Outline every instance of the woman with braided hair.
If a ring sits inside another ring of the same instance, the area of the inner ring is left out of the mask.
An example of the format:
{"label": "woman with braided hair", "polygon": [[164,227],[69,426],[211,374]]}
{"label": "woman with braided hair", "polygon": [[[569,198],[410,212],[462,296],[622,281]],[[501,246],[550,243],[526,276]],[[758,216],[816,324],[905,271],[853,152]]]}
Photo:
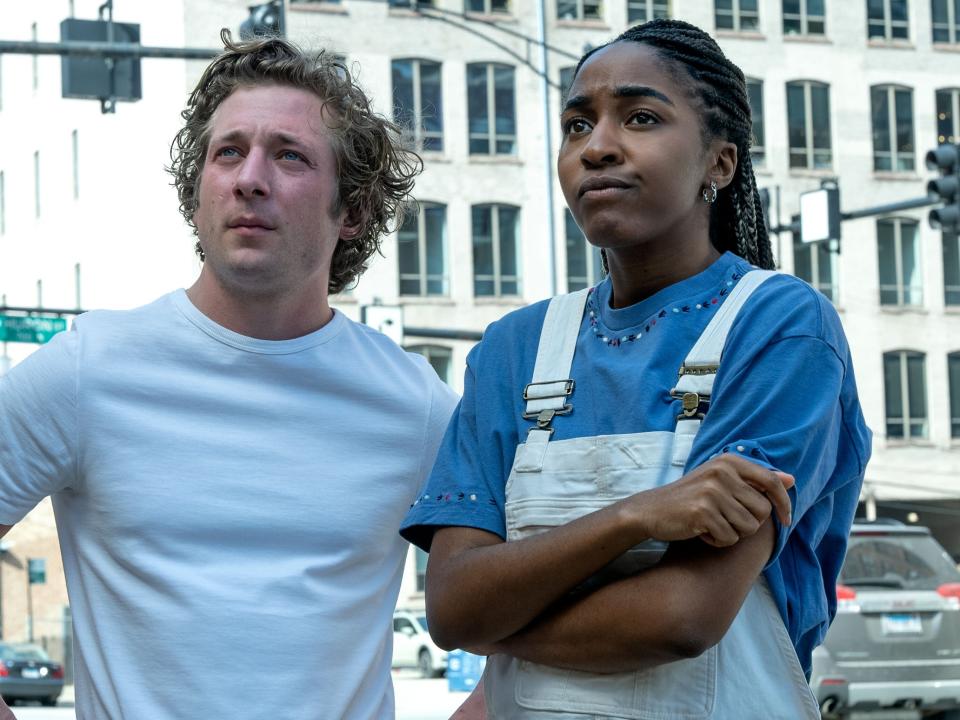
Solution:
{"label": "woman with braided hair", "polygon": [[458,716],[517,720],[750,720],[815,720],[820,714],[807,684],[812,651],[822,639],[836,607],[835,587],[870,450],[870,435],[860,411],[848,347],[835,308],[806,283],[775,271],[749,155],[751,122],[743,75],[707,34],[681,21],[654,21],[632,29],[582,58],[564,105],[558,174],[569,208],[590,242],[602,248],[609,275],[595,287],[521,309],[492,324],[468,359],[463,400],[449,428],[428,484],[416,500],[400,532],[430,553],[425,594],[431,633],[443,648],[461,647],[489,655],[482,698],[476,692]]}

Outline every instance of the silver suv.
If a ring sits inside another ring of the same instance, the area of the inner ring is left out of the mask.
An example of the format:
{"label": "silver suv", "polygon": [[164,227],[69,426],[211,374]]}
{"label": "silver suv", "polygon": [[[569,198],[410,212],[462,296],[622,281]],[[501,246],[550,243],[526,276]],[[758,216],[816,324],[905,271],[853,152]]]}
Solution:
{"label": "silver suv", "polygon": [[948,553],[932,538],[928,529],[888,520],[854,524],[837,588],[838,612],[822,646],[814,652],[811,684],[825,718],[866,717],[873,715],[886,718],[956,717],[960,712],[960,572]]}

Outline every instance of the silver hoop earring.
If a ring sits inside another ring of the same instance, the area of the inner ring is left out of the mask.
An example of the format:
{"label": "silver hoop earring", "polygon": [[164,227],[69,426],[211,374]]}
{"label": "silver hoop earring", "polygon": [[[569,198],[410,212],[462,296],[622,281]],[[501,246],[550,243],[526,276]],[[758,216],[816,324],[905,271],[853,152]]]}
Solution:
{"label": "silver hoop earring", "polygon": [[702,188],[702,198],[705,203],[712,204],[717,200],[718,194],[718,187],[716,181],[711,180],[709,188]]}

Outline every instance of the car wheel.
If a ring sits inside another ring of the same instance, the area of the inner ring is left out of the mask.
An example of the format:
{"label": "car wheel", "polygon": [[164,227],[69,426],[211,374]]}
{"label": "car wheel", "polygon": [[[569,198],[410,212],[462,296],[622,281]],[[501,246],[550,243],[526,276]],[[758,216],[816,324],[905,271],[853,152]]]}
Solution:
{"label": "car wheel", "polygon": [[429,678],[433,677],[434,670],[431,655],[428,649],[424,648],[419,652],[417,665],[420,673],[420,676],[424,678]]}
{"label": "car wheel", "polygon": [[49,707],[53,707],[57,705],[58,697],[56,696],[50,696],[52,697],[41,698],[40,702],[42,706]]}

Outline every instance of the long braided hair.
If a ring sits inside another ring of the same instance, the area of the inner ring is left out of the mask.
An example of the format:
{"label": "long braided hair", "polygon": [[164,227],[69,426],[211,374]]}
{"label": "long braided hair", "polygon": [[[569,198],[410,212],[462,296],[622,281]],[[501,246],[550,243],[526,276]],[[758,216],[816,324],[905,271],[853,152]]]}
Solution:
{"label": "long braided hair", "polygon": [[575,70],[574,77],[588,58],[597,51],[614,43],[626,41],[641,43],[653,47],[671,72],[684,67],[686,74],[674,72],[678,80],[692,86],[693,94],[701,106],[701,125],[705,144],[715,137],[736,144],[739,161],[731,184],[720,191],[711,208],[710,227],[710,241],[719,252],[731,251],[760,268],[771,269],[775,266],[749,150],[752,138],[752,120],[744,75],[740,69],[727,58],[713,38],[698,28],[684,21],[657,19],[630,28],[611,42],[591,50],[582,57]]}

